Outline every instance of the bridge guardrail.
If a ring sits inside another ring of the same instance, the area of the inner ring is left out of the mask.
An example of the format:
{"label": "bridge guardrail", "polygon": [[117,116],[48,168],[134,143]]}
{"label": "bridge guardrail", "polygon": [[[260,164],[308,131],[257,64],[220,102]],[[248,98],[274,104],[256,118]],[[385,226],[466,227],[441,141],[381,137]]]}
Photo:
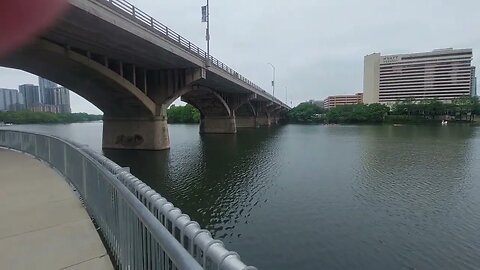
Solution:
{"label": "bridge guardrail", "polygon": [[[143,11],[135,7],[135,6],[124,0],[95,0],[97,1],[109,5],[117,10],[139,22],[149,29],[176,44],[183,49],[204,61],[207,57],[207,53],[203,50],[171,29],[159,22],[154,18]],[[226,72],[234,78],[247,84],[276,102],[288,108],[289,106],[270,94],[254,83],[211,55],[209,57],[212,64],[218,68]]]}
{"label": "bridge guardrail", "polygon": [[198,270],[202,269],[235,270],[252,270],[257,268],[244,265],[237,253],[226,250],[221,241],[213,239],[208,231],[201,229],[198,223],[193,221],[159,194],[111,160],[85,146],[56,137],[42,134],[7,130],[0,130],[0,146],[24,152],[46,162],[62,174],[65,178],[78,192],[92,218],[99,227],[116,265],[121,269]]}

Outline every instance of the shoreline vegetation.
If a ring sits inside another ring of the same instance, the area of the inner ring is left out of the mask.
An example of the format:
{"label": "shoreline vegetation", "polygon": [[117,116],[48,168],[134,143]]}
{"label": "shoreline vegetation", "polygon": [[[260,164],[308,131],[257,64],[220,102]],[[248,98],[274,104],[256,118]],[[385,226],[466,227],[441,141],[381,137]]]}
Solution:
{"label": "shoreline vegetation", "polygon": [[[444,120],[456,122],[474,122],[476,115],[480,114],[480,103],[478,97],[463,97],[454,99],[451,103],[444,103],[435,99],[423,100],[419,102],[412,100],[405,100],[395,103],[390,107],[380,104],[360,104],[339,106],[334,108],[325,109],[312,102],[303,102],[288,112],[286,122],[294,124],[380,124],[384,123],[393,124],[416,124],[436,122]],[[0,112],[0,123],[10,124],[29,124],[70,123],[98,121],[103,119],[103,115],[93,115],[85,113],[58,113],[22,111]],[[196,124],[200,122],[200,112],[191,105],[187,104],[183,106],[172,105],[167,111],[168,123]]]}
{"label": "shoreline vegetation", "polygon": [[380,104],[366,104],[346,105],[328,109],[322,108],[312,102],[305,102],[292,109],[288,114],[288,123],[309,124],[380,124],[384,123],[395,124],[421,123],[438,122],[444,120],[458,122],[474,122],[476,115],[480,114],[480,103],[478,97],[462,97],[453,99],[451,103],[444,103],[435,99],[424,100],[417,102],[411,99],[397,102],[390,107]]}
{"label": "shoreline vegetation", "polygon": [[5,112],[0,112],[0,122],[7,124],[47,124],[70,123],[85,122],[98,121],[103,119],[103,115],[93,115],[85,113],[60,113],[42,112],[20,111],[7,111]]}

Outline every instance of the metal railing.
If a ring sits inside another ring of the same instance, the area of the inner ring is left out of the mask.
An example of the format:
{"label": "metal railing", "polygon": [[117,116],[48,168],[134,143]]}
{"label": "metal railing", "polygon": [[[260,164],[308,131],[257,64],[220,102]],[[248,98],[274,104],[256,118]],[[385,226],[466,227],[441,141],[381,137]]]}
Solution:
{"label": "metal railing", "polygon": [[[185,50],[203,61],[205,61],[207,57],[207,53],[202,49],[197,46],[174,31],[158,21],[143,11],[135,7],[135,6],[124,0],[94,0],[108,6],[139,23],[144,27],[163,38]],[[210,55],[210,63],[216,67],[226,72],[235,79],[247,84],[248,85],[261,93],[268,98],[285,107],[289,108],[289,106],[270,94],[254,83],[214,57]]]}
{"label": "metal railing", "polygon": [[199,269],[232,270],[251,270],[257,268],[244,265],[237,253],[226,250],[222,242],[212,238],[209,232],[200,228],[199,224],[193,221],[186,215],[137,178],[104,156],[84,146],[57,137],[41,134],[7,130],[0,130],[0,146],[24,152],[44,161],[60,172],[73,187],[77,190],[94,222],[98,225],[118,269],[193,270]]}

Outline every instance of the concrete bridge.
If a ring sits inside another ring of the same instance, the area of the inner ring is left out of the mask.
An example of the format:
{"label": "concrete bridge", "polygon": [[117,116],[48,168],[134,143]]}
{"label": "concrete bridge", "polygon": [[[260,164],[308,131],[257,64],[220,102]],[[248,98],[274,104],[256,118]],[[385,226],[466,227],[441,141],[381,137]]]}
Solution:
{"label": "concrete bridge", "polygon": [[5,58],[0,60],[0,65],[27,71],[56,82],[74,91],[95,105],[104,112],[103,148],[160,150],[169,148],[169,141],[166,111],[170,104],[179,98],[199,109],[201,116],[200,133],[236,133],[238,127],[248,127],[267,126],[277,122],[289,107],[214,57],[209,56],[201,49],[145,13],[123,0],[70,0],[70,8],[53,28],[44,33],[36,40]]}

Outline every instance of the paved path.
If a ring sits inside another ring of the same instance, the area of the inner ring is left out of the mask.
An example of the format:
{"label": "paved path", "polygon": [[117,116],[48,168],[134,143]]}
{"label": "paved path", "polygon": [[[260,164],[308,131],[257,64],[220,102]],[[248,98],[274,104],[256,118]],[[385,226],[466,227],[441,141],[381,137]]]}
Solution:
{"label": "paved path", "polygon": [[58,173],[43,163],[33,158],[23,154],[3,149],[0,149],[0,269],[16,270],[21,269],[67,269],[71,270],[90,269],[113,269],[112,265],[104,247],[88,215],[69,185]]}

